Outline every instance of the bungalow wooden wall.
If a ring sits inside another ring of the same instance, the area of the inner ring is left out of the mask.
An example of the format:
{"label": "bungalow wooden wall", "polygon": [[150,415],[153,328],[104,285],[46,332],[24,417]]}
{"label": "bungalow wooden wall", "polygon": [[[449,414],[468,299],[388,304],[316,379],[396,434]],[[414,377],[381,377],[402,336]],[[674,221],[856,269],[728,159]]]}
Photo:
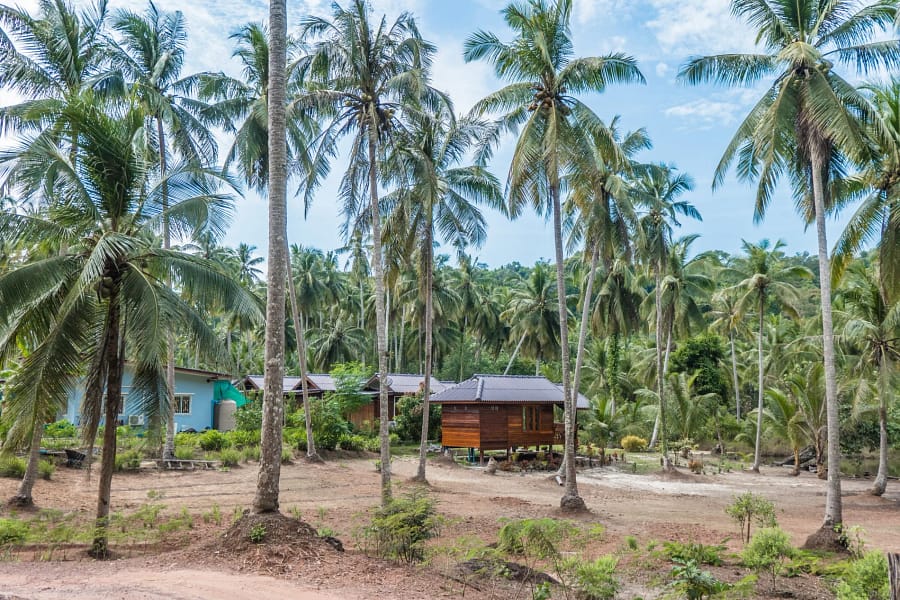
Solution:
{"label": "bungalow wooden wall", "polygon": [[442,445],[448,447],[475,448],[481,445],[480,433],[480,412],[478,406],[445,404],[442,409],[441,425],[442,433]]}
{"label": "bungalow wooden wall", "polygon": [[554,439],[553,405],[539,405],[539,428],[535,431],[523,431],[523,405],[507,406],[508,411],[507,434],[508,446],[518,446],[527,447],[552,444]]}

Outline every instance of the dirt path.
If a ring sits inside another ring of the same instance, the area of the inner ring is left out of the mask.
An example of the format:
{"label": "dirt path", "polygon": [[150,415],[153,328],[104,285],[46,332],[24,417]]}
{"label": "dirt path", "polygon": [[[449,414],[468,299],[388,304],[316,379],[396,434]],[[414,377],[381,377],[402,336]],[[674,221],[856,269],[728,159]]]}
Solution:
{"label": "dirt path", "polygon": [[[186,551],[100,563],[85,561],[0,563],[0,599],[74,600],[93,598],[179,599],[222,598],[255,600],[286,597],[302,600],[350,598],[414,598],[458,597],[450,580],[436,581],[434,571],[377,565],[352,550],[354,530],[367,519],[366,512],[379,502],[379,478],[370,459],[333,459],[324,465],[288,464],[282,470],[282,511],[299,511],[303,519],[320,528],[330,528],[350,550],[333,564],[316,565],[299,578],[277,579],[231,568]],[[791,478],[786,470],[769,468],[760,475],[738,472],[712,476],[676,475],[639,475],[607,470],[586,471],[579,479],[580,490],[592,512],[582,520],[607,527],[603,552],[621,547],[624,536],[635,536],[643,544],[651,540],[693,540],[714,544],[736,535],[735,527],[723,511],[735,494],[749,490],[763,494],[776,504],[779,523],[799,546],[819,526],[824,508],[824,483],[808,473]],[[499,473],[492,477],[477,469],[432,464],[429,469],[429,479],[441,513],[449,518],[439,542],[448,543],[465,536],[495,541],[499,518],[557,516],[561,489],[547,475]],[[256,481],[256,465],[248,465],[225,472],[152,472],[117,476],[114,481],[113,510],[133,510],[147,502],[149,490],[161,495],[169,510],[201,515],[217,503],[227,523],[233,512],[250,506]],[[848,480],[843,483],[845,523],[863,527],[869,548],[900,552],[900,483],[892,481],[884,498],[866,495],[870,480]],[[90,514],[94,507],[96,481],[87,483],[82,472],[60,469],[51,482],[38,482],[34,497],[44,507]],[[393,467],[401,491],[416,469],[413,458],[398,458]],[[0,479],[0,498],[13,495],[17,481]],[[470,590],[466,598],[490,597]]]}

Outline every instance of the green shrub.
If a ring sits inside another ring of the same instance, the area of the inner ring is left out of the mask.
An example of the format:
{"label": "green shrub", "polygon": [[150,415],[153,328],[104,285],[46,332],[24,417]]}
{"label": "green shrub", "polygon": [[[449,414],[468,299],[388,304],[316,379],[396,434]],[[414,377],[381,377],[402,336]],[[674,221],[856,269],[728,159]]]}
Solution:
{"label": "green shrub", "polygon": [[777,526],[774,504],[764,497],[750,492],[735,496],[733,504],[726,507],[725,512],[738,523],[741,531],[741,538],[745,543],[750,541],[750,535],[751,523],[755,521],[758,527],[773,527]]}
{"label": "green shrub", "polygon": [[357,434],[343,434],[339,440],[339,446],[341,450],[356,451],[361,451],[366,450],[367,444],[370,438]]}
{"label": "green shrub", "polygon": [[621,439],[620,444],[623,449],[628,452],[641,452],[646,451],[648,447],[648,443],[646,439],[633,435],[627,435]]}
{"label": "green shrub", "polygon": [[244,448],[252,446],[259,446],[261,439],[261,433],[259,429],[249,431],[237,429],[238,430],[230,431],[225,434],[231,446],[237,448]]}
{"label": "green shrub", "polygon": [[224,448],[218,455],[218,459],[222,466],[230,467],[237,466],[241,459],[241,453],[237,450],[230,448]]}
{"label": "green shrub", "polygon": [[235,410],[235,421],[237,430],[248,432],[260,432],[262,424],[262,403],[260,398],[251,399],[251,400]]}
{"label": "green shrub", "polygon": [[115,471],[134,471],[139,469],[141,465],[141,458],[140,453],[134,450],[118,453],[115,458]]}
{"label": "green shrub", "polygon": [[745,546],[742,556],[743,564],[759,574],[765,572],[771,575],[773,592],[776,587],[776,578],[785,559],[789,558],[794,554],[794,550],[790,543],[789,537],[784,531],[777,527],[760,528],[752,537],[749,543]]}
{"label": "green shrub", "polygon": [[281,455],[281,464],[288,464],[292,462],[294,455],[292,449],[288,448],[283,448]]}
{"label": "green shrub", "polygon": [[689,600],[700,600],[707,599],[727,590],[729,585],[718,580],[709,572],[701,570],[696,561],[676,559],[676,564],[672,570],[672,586]]}
{"label": "green shrub", "polygon": [[262,543],[266,536],[266,528],[262,523],[258,523],[252,527],[249,533],[249,537],[252,542],[258,544]]}
{"label": "green shrub", "polygon": [[[326,394],[323,399],[310,399],[311,411],[311,423],[314,441],[317,450],[332,450],[336,449],[342,436],[351,433],[349,424],[342,416],[337,398],[331,394]],[[302,450],[306,450],[305,414],[302,408],[287,417],[287,429],[292,430],[292,445]]]}
{"label": "green shrub", "polygon": [[77,429],[75,425],[65,420],[60,420],[45,426],[43,436],[50,438],[73,438],[77,436]]}
{"label": "green shrub", "polygon": [[245,462],[251,461],[258,462],[260,458],[261,454],[261,450],[259,446],[249,446],[244,448],[241,452],[242,460]]}
{"label": "green shrub", "polygon": [[890,600],[890,588],[887,559],[884,554],[878,551],[870,551],[861,558],[850,562],[836,588],[837,600]]}
{"label": "green shrub", "polygon": [[424,490],[415,490],[401,497],[393,499],[388,505],[378,509],[370,525],[363,528],[361,532],[361,544],[365,552],[383,558],[408,563],[420,562],[425,557],[425,542],[439,533],[441,518],[437,515],[435,501]]}
{"label": "green shrub", "polygon": [[26,469],[26,462],[24,459],[13,456],[0,459],[0,476],[5,477],[20,479],[24,476]]}
{"label": "green shrub", "polygon": [[210,429],[200,434],[198,441],[200,447],[205,451],[219,451],[229,446],[229,441],[224,433],[214,429]]}
{"label": "green shrub", "polygon": [[529,556],[544,559],[556,558],[560,556],[559,543],[574,534],[577,528],[569,521],[546,518],[530,519],[512,520],[502,526],[498,535],[498,549],[509,554],[523,556]]}
{"label": "green shrub", "polygon": [[[422,410],[423,403],[421,394],[406,395],[399,398],[396,403],[396,414],[395,418],[396,426],[394,430],[400,439],[405,442],[419,442],[421,438],[422,426]],[[441,427],[441,412],[440,405],[429,404],[429,439],[440,439]]]}
{"label": "green shrub", "polygon": [[198,441],[200,434],[196,433],[190,433],[180,432],[175,435],[174,442],[175,446],[197,447]]}
{"label": "green shrub", "polygon": [[174,450],[174,454],[177,459],[182,460],[192,460],[194,457],[194,453],[195,451],[193,446],[176,446]]}
{"label": "green shrub", "polygon": [[685,563],[691,561],[701,564],[716,566],[721,566],[722,562],[722,554],[725,550],[725,546],[713,546],[695,542],[683,543],[675,541],[664,542],[664,552],[671,561]]}
{"label": "green shrub", "polygon": [[48,460],[41,460],[38,465],[38,472],[40,477],[46,480],[50,480],[55,471],[55,467],[54,463]]}
{"label": "green shrub", "polygon": [[579,600],[610,600],[615,597],[619,590],[620,585],[615,575],[618,559],[611,555],[601,557],[594,561],[588,562],[575,558],[568,559],[563,565],[563,569],[568,575],[568,583],[574,590]]}
{"label": "green shrub", "polygon": [[11,545],[23,543],[26,539],[29,531],[29,526],[27,522],[21,521],[14,519],[0,518],[0,546]]}

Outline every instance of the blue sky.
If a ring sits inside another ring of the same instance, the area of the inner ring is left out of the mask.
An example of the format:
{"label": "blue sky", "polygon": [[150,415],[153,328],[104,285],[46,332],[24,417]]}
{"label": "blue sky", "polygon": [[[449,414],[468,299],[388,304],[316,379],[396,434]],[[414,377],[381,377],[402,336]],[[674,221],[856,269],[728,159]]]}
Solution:
{"label": "blue sky", "polygon": [[[689,198],[703,214],[703,223],[684,221],[681,232],[702,234],[694,246],[695,251],[718,249],[734,252],[740,250],[741,240],[784,239],[790,252],[815,252],[814,231],[806,231],[786,189],[774,202],[764,222],[755,226],[752,220],[754,187],[731,180],[714,193],[710,190],[713,171],[731,135],[761,90],[688,87],[674,80],[679,66],[691,55],[752,50],[754,37],[747,27],[730,17],[727,0],[575,0],[573,31],[576,55],[587,56],[619,51],[635,56],[647,80],[647,85],[610,88],[606,93],[584,98],[604,120],[620,114],[624,129],[647,128],[655,147],[641,156],[642,160],[671,163],[694,177],[696,185]],[[501,85],[486,63],[465,64],[462,57],[463,41],[477,28],[495,31],[503,39],[511,38],[498,13],[505,3],[493,0],[371,0],[376,12],[394,15],[405,9],[417,15],[423,35],[439,47],[434,66],[433,85],[450,93],[459,112],[467,111],[475,101]],[[189,50],[185,73],[203,70],[224,70],[238,76],[237,64],[229,59],[233,47],[227,35],[239,24],[266,19],[268,4],[258,0],[195,0],[191,1],[157,0],[160,9],[184,11],[189,27]],[[498,213],[488,212],[489,231],[486,244],[472,253],[494,267],[516,260],[524,264],[553,256],[553,235],[547,223],[532,214],[511,222]],[[333,176],[320,190],[305,222],[300,201],[289,198],[289,234],[292,241],[329,250],[341,246],[336,181],[345,164],[340,157],[333,166]],[[249,242],[265,255],[267,227],[265,201],[249,192],[238,203],[234,223],[226,237],[225,243]],[[295,26],[304,13],[328,14],[329,0],[288,0],[290,26]],[[501,150],[490,168],[503,180],[508,166],[508,152]],[[110,6],[143,10],[143,0],[110,0]],[[846,214],[829,228],[833,240]],[[33,11],[37,0],[28,0],[20,5]]]}

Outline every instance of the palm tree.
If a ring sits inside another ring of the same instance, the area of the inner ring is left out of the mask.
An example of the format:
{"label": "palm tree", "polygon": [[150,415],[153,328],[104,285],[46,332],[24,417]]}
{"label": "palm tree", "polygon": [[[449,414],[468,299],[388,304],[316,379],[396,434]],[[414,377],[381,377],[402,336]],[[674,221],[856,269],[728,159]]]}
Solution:
{"label": "palm tree", "polygon": [[737,294],[736,307],[741,315],[745,315],[751,310],[756,310],[758,318],[758,398],[754,461],[751,470],[758,474],[761,456],[761,436],[763,424],[765,391],[763,343],[764,333],[764,319],[767,312],[772,306],[794,318],[799,318],[797,307],[800,298],[798,289],[791,283],[792,280],[811,279],[813,274],[803,266],[786,266],[782,265],[784,241],[779,240],[773,245],[766,239],[757,244],[753,244],[743,241],[743,249],[747,255],[746,266],[731,269],[734,275],[742,279],[732,290]]}
{"label": "palm tree", "polygon": [[900,300],[900,256],[896,255],[900,243],[900,152],[900,78],[894,77],[887,83],[862,86],[871,98],[880,118],[880,123],[886,130],[889,137],[878,144],[875,160],[861,173],[851,178],[846,190],[851,200],[859,190],[873,190],[859,206],[839,239],[834,252],[834,277],[839,276],[855,254],[859,252],[866,243],[873,242],[877,245],[879,259],[880,287],[887,302],[892,303]]}
{"label": "palm tree", "polygon": [[[256,514],[274,512],[279,510],[280,473],[284,411],[282,390],[285,365],[285,290],[289,266],[286,206],[286,188],[288,176],[287,114],[285,108],[287,85],[287,15],[285,0],[274,0],[269,3],[270,36],[268,46],[268,59],[265,82],[266,95],[262,96],[266,109],[265,136],[267,147],[263,161],[256,160],[253,175],[259,176],[261,171],[267,175],[266,186],[269,198],[269,217],[265,356],[264,393],[260,463],[253,509]],[[246,162],[250,156],[242,154]]]}
{"label": "palm tree", "polygon": [[731,0],[732,14],[746,20],[758,31],[757,39],[764,49],[759,54],[730,54],[692,58],[681,70],[680,77],[690,83],[714,82],[734,86],[754,84],[767,77],[773,77],[771,85],[741,124],[717,167],[713,185],[720,185],[736,157],[739,178],[758,181],[754,219],[761,220],[774,195],[778,178],[785,173],[790,177],[797,203],[807,219],[816,221],[828,423],[828,479],[824,523],[816,539],[833,542],[842,522],[838,399],[832,317],[830,267],[826,231],[826,218],[834,175],[842,171],[847,160],[861,165],[873,159],[873,147],[868,140],[870,127],[879,130],[877,139],[890,138],[865,96],[837,73],[835,62],[848,64],[865,74],[879,68],[890,69],[900,66],[900,45],[895,41],[872,41],[878,33],[892,29],[897,17],[896,3],[884,0],[861,3],[847,0],[823,3],[816,0]]}
{"label": "palm tree", "polygon": [[498,180],[481,166],[460,166],[470,145],[484,133],[484,125],[471,119],[457,120],[449,103],[441,103],[435,111],[408,105],[408,133],[395,148],[395,153],[389,160],[393,178],[400,187],[396,192],[385,197],[385,201],[398,203],[385,228],[386,238],[400,238],[400,249],[418,245],[420,285],[424,298],[424,355],[423,421],[421,434],[419,464],[415,480],[425,481],[426,459],[430,411],[430,383],[433,366],[434,283],[434,247],[437,237],[460,250],[469,246],[480,247],[486,236],[486,223],[476,204],[484,204],[502,210],[503,200]]}
{"label": "palm tree", "polygon": [[[566,297],[564,270],[560,189],[562,170],[594,142],[594,136],[604,137],[604,127],[592,110],[571,94],[604,91],[610,83],[643,83],[644,79],[632,58],[619,53],[601,57],[575,58],[570,30],[572,0],[528,0],[508,4],[502,11],[506,23],[517,35],[511,43],[504,43],[493,33],[478,31],[465,41],[465,61],[486,59],[493,64],[496,76],[511,83],[478,102],[472,111],[476,114],[503,112],[496,125],[497,135],[521,128],[508,175],[509,215],[514,219],[529,203],[540,213],[552,213],[555,248],[557,295],[561,300]],[[559,303],[560,340],[566,429],[565,452],[567,464],[566,489],[560,505],[565,509],[582,510],[586,507],[578,493],[574,463],[575,441],[575,410],[570,378],[568,338],[568,314],[565,301]],[[496,143],[497,136],[485,136],[484,158],[491,156],[487,145]]]}
{"label": "palm tree", "polygon": [[535,375],[540,374],[540,363],[542,358],[554,355],[560,351],[558,297],[546,263],[540,262],[535,265],[528,280],[521,280],[518,286],[512,289],[509,305],[500,316],[504,320],[513,324],[510,332],[514,340],[518,337],[519,341],[510,363],[511,364],[520,348],[524,355],[535,359]]}
{"label": "palm tree", "polygon": [[803,435],[802,426],[803,414],[800,410],[798,405],[791,396],[778,389],[771,388],[765,391],[769,401],[768,406],[762,412],[767,433],[773,436],[789,442],[794,458],[794,467],[791,475],[798,476],[800,471],[800,456],[801,442]]}
{"label": "palm tree", "polygon": [[741,312],[739,311],[733,294],[727,293],[723,289],[712,296],[712,309],[709,314],[714,319],[710,324],[710,328],[727,336],[729,342],[732,367],[732,383],[734,387],[736,416],[737,420],[741,420],[741,409],[740,384],[738,375],[737,360],[735,345],[735,337],[746,329],[743,323]]}
{"label": "palm tree", "polygon": [[[680,226],[679,215],[701,220],[700,214],[692,204],[678,197],[693,189],[693,181],[688,175],[676,172],[674,167],[663,165],[646,165],[639,168],[632,188],[635,202],[644,208],[644,213],[638,220],[638,252],[648,266],[654,280],[656,370],[659,407],[658,420],[661,431],[666,432],[664,385],[665,371],[663,359],[664,331],[665,325],[662,299],[664,270],[671,250],[674,227]],[[661,437],[664,468],[670,468],[666,435]],[[665,340],[665,348],[668,353],[669,340]]]}
{"label": "palm tree", "polygon": [[857,263],[851,269],[847,285],[840,293],[848,318],[843,329],[843,338],[859,348],[861,356],[861,366],[866,371],[877,369],[877,385],[880,438],[879,451],[879,466],[871,493],[878,496],[883,495],[887,484],[888,420],[887,413],[893,388],[894,366],[900,357],[900,302],[892,306],[885,303],[879,273]]}
{"label": "palm tree", "polygon": [[[26,242],[58,235],[68,251],[32,261],[0,277],[0,322],[4,323],[0,356],[6,356],[23,334],[36,342],[9,394],[18,408],[7,408],[14,414],[29,416],[28,407],[47,401],[63,402],[78,377],[86,372],[86,393],[82,408],[83,436],[92,446],[101,418],[106,390],[103,446],[95,536],[91,552],[96,557],[108,556],[107,533],[111,483],[116,453],[116,419],[121,407],[123,365],[127,356],[136,370],[128,397],[152,416],[164,413],[167,398],[164,367],[160,358],[168,330],[177,329],[192,337],[215,363],[216,336],[190,304],[165,286],[166,274],[171,272],[191,304],[228,306],[249,314],[254,310],[252,297],[207,261],[185,253],[157,248],[147,228],[159,230],[164,217],[186,232],[205,230],[220,233],[231,206],[231,198],[216,191],[221,181],[209,171],[184,166],[170,171],[166,178],[170,204],[167,212],[162,211],[162,181],[150,178],[154,166],[139,144],[145,114],[134,105],[119,113],[107,114],[89,98],[68,104],[61,118],[79,132],[77,142],[60,140],[77,151],[75,160],[42,135],[16,151],[2,156],[0,162],[12,167],[14,183],[24,197],[37,199],[51,193],[59,206],[44,217],[5,214],[0,217],[0,235]],[[32,427],[40,427],[38,410],[33,412]],[[32,430],[26,423],[19,431]]]}
{"label": "palm tree", "polygon": [[[199,108],[198,103],[182,95],[193,87],[193,77],[181,78],[187,34],[182,12],[161,13],[151,1],[143,17],[129,10],[117,10],[112,20],[112,28],[119,33],[119,41],[110,40],[112,63],[125,74],[149,121],[155,121],[156,141],[161,179],[165,181],[168,165],[168,133],[175,149],[182,158],[200,164],[214,163],[218,147],[212,134],[194,114]],[[174,332],[170,332],[167,344],[167,379],[170,407],[165,416],[166,429],[163,457],[174,457],[174,441],[175,345]],[[163,249],[171,248],[170,226],[167,219],[163,219]],[[162,211],[168,209],[167,192],[164,185],[162,192]]]}
{"label": "palm tree", "polygon": [[[379,197],[379,167],[377,159],[399,125],[397,113],[400,103],[423,96],[428,91],[425,79],[435,47],[422,39],[413,16],[405,12],[389,25],[384,17],[377,24],[372,21],[371,9],[365,0],[351,0],[348,9],[333,3],[332,19],[309,16],[301,21],[301,39],[311,45],[311,53],[299,62],[300,69],[308,71],[312,88],[305,96],[306,105],[315,107],[322,116],[331,119],[320,140],[321,153],[328,157],[334,153],[337,141],[345,135],[353,133],[350,164],[342,179],[341,192],[348,220],[357,215],[365,192],[369,195],[369,214],[371,221],[372,255],[371,262],[375,277],[376,337],[379,373],[388,373],[387,325],[385,301],[385,280]],[[386,505],[391,499],[390,451],[387,419],[380,419],[382,500]],[[387,377],[379,377],[381,415],[388,415]],[[311,192],[314,186],[309,184],[306,191]]]}
{"label": "palm tree", "polygon": [[252,289],[259,284],[262,271],[259,267],[264,261],[263,257],[253,255],[257,249],[256,246],[242,242],[235,248],[229,248],[227,260],[232,261],[235,267],[237,280],[248,289]]}
{"label": "palm tree", "polygon": [[367,345],[365,331],[352,322],[348,316],[338,313],[330,320],[325,322],[322,328],[311,331],[310,338],[310,347],[313,355],[314,367],[322,372],[327,372],[335,364],[353,361],[364,354]]}

